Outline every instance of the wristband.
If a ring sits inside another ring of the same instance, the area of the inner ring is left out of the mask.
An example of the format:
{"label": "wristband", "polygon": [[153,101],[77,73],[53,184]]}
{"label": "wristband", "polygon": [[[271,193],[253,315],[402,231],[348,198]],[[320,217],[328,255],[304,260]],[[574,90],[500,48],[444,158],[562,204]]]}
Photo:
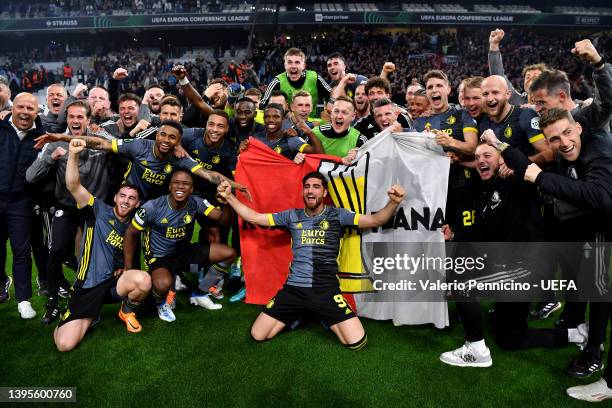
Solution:
{"label": "wristband", "polygon": [[179,85],[184,86],[190,83],[190,82],[187,77],[185,77],[183,78],[178,81]]}
{"label": "wristband", "polygon": [[495,146],[494,146],[500,153],[504,151],[510,145],[504,142],[500,142],[499,139],[495,144]]}
{"label": "wristband", "polygon": [[601,58],[597,63],[593,64],[593,67],[596,69],[598,69],[604,66],[605,62],[605,60],[602,56]]}

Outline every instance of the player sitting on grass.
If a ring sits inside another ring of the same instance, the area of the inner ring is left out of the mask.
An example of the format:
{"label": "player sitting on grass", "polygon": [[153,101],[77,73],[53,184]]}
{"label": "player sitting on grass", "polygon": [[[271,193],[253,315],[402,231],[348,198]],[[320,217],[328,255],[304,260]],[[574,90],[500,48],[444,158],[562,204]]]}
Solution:
{"label": "player sitting on grass", "polygon": [[363,326],[341,293],[337,276],[339,245],[345,227],[372,228],[380,226],[387,222],[403,199],[405,194],[404,188],[398,185],[392,186],[388,192],[389,200],[386,206],[375,214],[369,215],[362,215],[343,209],[326,205],[322,202],[327,195],[327,181],[320,172],[311,172],[302,179],[304,209],[292,209],[272,214],[261,214],[241,203],[232,193],[230,183],[223,182],[218,187],[219,193],[246,222],[266,227],[282,227],[288,229],[292,236],[292,246],[293,258],[285,285],[267,305],[263,312],[258,316],[251,329],[253,339],[260,342],[273,338],[287,325],[292,323],[306,312],[313,313],[326,323],[338,337],[342,344],[351,349],[358,350],[366,346],[367,338]]}
{"label": "player sitting on grass", "polygon": [[125,322],[128,331],[134,333],[140,332],[142,328],[135,315],[135,309],[149,293],[151,286],[151,281],[148,275],[142,271],[121,269],[123,249],[123,235],[128,227],[132,214],[139,205],[139,192],[135,186],[123,185],[114,198],[115,206],[111,207],[93,196],[80,184],[78,165],[80,152],[85,148],[85,140],[72,139],[69,146],[69,155],[66,167],[66,186],[74,198],[79,208],[89,207],[81,245],[81,256],[73,292],[66,310],[62,315],[58,326],[54,332],[54,341],[59,351],[71,351],[82,340],[93,321],[97,318],[104,303],[123,301],[118,317]]}
{"label": "player sitting on grass", "polygon": [[[231,266],[236,255],[236,251],[226,245],[206,242],[189,243],[193,234],[194,222],[198,214],[202,214],[216,221],[228,224],[230,220],[230,213],[227,207],[223,212],[204,199],[192,195],[194,187],[193,175],[185,170],[177,170],[172,174],[169,187],[170,194],[148,201],[136,213],[125,235],[124,257],[126,269],[132,267],[134,261],[133,257],[138,235],[144,230],[144,235],[142,240],[146,264],[152,280],[152,294],[156,302],[159,319],[172,323],[176,318],[172,310],[173,306],[166,301],[167,296],[174,283],[175,277],[179,271],[190,271],[193,264],[199,268],[222,261]],[[221,305],[213,303],[207,293],[196,290],[190,296],[190,303],[208,309],[220,309]]]}

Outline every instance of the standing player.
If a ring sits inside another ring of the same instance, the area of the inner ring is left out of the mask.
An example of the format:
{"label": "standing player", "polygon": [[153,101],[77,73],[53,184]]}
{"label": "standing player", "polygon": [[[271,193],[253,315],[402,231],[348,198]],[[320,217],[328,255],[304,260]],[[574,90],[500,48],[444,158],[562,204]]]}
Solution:
{"label": "standing player", "polygon": [[[195,219],[198,214],[203,214],[214,220],[227,224],[231,218],[227,208],[223,212],[215,207],[206,200],[192,196],[194,186],[192,174],[184,170],[177,170],[171,177],[169,189],[170,194],[148,201],[138,210],[125,234],[124,253],[124,269],[132,268],[134,264],[134,255],[138,236],[144,231],[143,242],[145,261],[152,280],[152,294],[157,306],[158,315],[161,320],[172,322],[176,320],[170,304],[166,302],[167,295],[174,283],[174,277],[180,271],[191,271],[194,267],[198,269],[203,266],[220,262],[231,265],[236,254],[235,250],[223,244],[206,242],[190,243]],[[190,297],[191,304],[210,309],[220,309],[222,305],[214,304],[207,294],[195,290]]]}
{"label": "standing player", "polygon": [[511,93],[503,76],[493,75],[486,78],[482,83],[481,87],[484,100],[484,108],[486,115],[479,124],[481,134],[488,129],[492,129],[498,139],[518,149],[528,156],[532,162],[541,165],[552,160],[552,154],[540,129],[538,114],[532,109],[519,107],[510,104]]}
{"label": "standing player", "polygon": [[[332,81],[331,86],[334,87],[338,86],[342,81],[343,83],[342,90],[342,94],[347,96],[352,99],[355,94],[356,87],[367,82],[367,77],[360,75],[346,73],[346,63],[344,57],[338,53],[332,53],[327,58],[326,64],[328,73]],[[352,75],[355,78],[349,82],[343,81],[348,75]],[[330,100],[330,104],[334,102]]]}
{"label": "standing player", "polygon": [[80,154],[85,148],[85,142],[76,138],[70,142],[66,172],[66,185],[78,206],[82,208],[87,207],[88,214],[81,245],[81,257],[74,287],[75,291],[70,300],[67,309],[62,315],[58,326],[54,332],[54,341],[59,351],[69,351],[75,348],[85,335],[94,320],[98,319],[103,303],[123,300],[118,317],[125,322],[128,331],[134,333],[140,332],[142,328],[135,315],[135,309],[146,297],[150,291],[151,283],[149,276],[142,271],[121,269],[123,235],[128,226],[132,214],[139,204],[139,194],[136,186],[124,185],[114,197],[115,207],[109,206],[89,193],[80,183],[78,164]]}
{"label": "standing player", "polygon": [[278,75],[270,82],[262,99],[261,104],[266,106],[273,91],[279,89],[288,95],[288,103],[291,103],[294,94],[301,90],[305,90],[309,92],[312,97],[313,105],[311,115],[316,117],[316,109],[318,101],[328,101],[330,97],[331,87],[320,75],[313,71],[305,69],[305,54],[299,49],[295,48],[291,48],[284,54],[284,62],[285,72]]}
{"label": "standing player", "polygon": [[[167,187],[170,175],[175,166],[188,169],[195,174],[214,184],[218,184],[226,178],[217,172],[206,170],[194,160],[188,156],[179,159],[174,156],[175,148],[180,142],[183,131],[182,127],[178,122],[170,121],[161,122],[155,141],[143,139],[106,140],[92,137],[86,139],[87,148],[107,151],[128,156],[130,160],[127,171],[124,177],[126,182],[137,186],[141,191],[143,200],[159,197]],[[55,141],[59,140],[70,141],[70,136],[54,134],[48,134],[37,139],[37,146],[43,145],[48,141]],[[247,190],[241,185],[231,181],[233,186],[242,190]]]}
{"label": "standing player", "polygon": [[[448,99],[451,89],[447,76],[444,72],[437,70],[431,70],[424,77],[427,96],[431,105],[432,117],[419,117],[414,124],[415,130],[421,132],[428,130],[436,132],[436,142],[448,152],[461,157],[469,157],[473,155],[477,144],[477,123],[466,111],[459,110],[449,105]],[[458,164],[452,163],[450,168],[448,196],[446,211],[446,220],[454,232],[456,241],[463,241],[469,238],[473,231],[474,217],[474,202],[473,183],[475,172]]]}
{"label": "standing player", "polygon": [[222,183],[218,188],[221,195],[246,222],[266,227],[279,227],[288,229],[292,236],[292,246],[293,258],[285,285],[267,305],[264,311],[258,316],[251,329],[251,335],[255,341],[265,341],[273,338],[287,325],[292,323],[305,312],[313,313],[323,320],[337,336],[342,344],[353,350],[361,350],[367,343],[367,336],[361,323],[341,294],[337,277],[338,269],[337,257],[339,252],[339,246],[344,226],[355,226],[363,229],[377,227],[384,224],[393,214],[403,199],[405,194],[403,187],[394,184],[388,191],[389,201],[384,208],[372,215],[363,215],[354,213],[345,209],[327,206],[322,202],[327,195],[327,181],[321,173],[311,172],[302,179],[304,209],[292,209],[272,214],[261,214],[241,203],[231,192],[231,186],[227,183]]}
{"label": "standing player", "polygon": [[[373,107],[375,102],[384,98],[391,100],[391,85],[386,79],[379,77],[374,77],[369,79],[365,85],[365,90],[370,106],[370,113],[366,116],[363,117],[355,123],[354,127],[361,133],[359,145],[374,137],[383,130],[376,123],[373,113]],[[412,128],[412,122],[403,108],[396,106],[399,113],[397,120],[403,128]]]}

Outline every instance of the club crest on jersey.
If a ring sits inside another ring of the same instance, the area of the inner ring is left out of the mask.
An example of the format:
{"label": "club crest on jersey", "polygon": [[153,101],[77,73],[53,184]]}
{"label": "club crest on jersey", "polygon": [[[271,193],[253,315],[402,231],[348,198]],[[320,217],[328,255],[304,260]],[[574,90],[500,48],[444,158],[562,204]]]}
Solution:
{"label": "club crest on jersey", "polygon": [[426,127],[424,128],[428,131],[431,130],[432,125],[430,124],[432,123],[427,122],[424,127]]}
{"label": "club crest on jersey", "polygon": [[277,153],[280,154],[282,153],[282,148],[279,146],[275,146],[273,150]]}
{"label": "club crest on jersey", "polygon": [[211,160],[213,164],[217,164],[219,163],[221,159],[220,160],[220,156],[216,155],[211,159],[213,160]]}
{"label": "club crest on jersey", "polygon": [[183,222],[186,224],[189,224],[192,220],[192,216],[190,214],[186,214],[183,218]]}
{"label": "club crest on jersey", "polygon": [[510,125],[509,125],[505,128],[504,132],[504,136],[507,138],[510,138],[512,135],[513,134],[512,129]]}
{"label": "club crest on jersey", "polygon": [[329,229],[330,225],[330,223],[326,220],[322,220],[319,225],[321,229],[325,230]]}
{"label": "club crest on jersey", "polygon": [[448,123],[446,124],[452,125],[456,123],[456,118],[452,115],[450,116],[449,116],[446,122]]}
{"label": "club crest on jersey", "polygon": [[167,164],[164,168],[164,172],[168,174],[172,172],[172,166],[171,164]]}

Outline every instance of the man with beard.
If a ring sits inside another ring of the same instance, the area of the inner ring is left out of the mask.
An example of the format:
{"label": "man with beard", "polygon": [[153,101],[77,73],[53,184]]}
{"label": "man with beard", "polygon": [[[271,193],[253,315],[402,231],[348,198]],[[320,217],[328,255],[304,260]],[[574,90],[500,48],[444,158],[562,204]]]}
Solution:
{"label": "man with beard", "polygon": [[[391,86],[387,80],[380,77],[372,77],[366,83],[364,89],[366,93],[370,107],[370,113],[366,116],[363,117],[354,124],[354,127],[362,134],[359,138],[358,146],[360,146],[378,134],[382,129],[377,125],[372,112],[372,107],[376,101],[383,98],[390,99]],[[405,111],[401,108],[398,107],[399,111],[397,120],[403,128],[412,128],[412,122]]]}
{"label": "man with beard", "polygon": [[497,75],[503,77],[510,92],[509,102],[513,105],[519,106],[530,103],[530,88],[532,81],[536,79],[541,73],[550,69],[547,65],[542,63],[529,65],[523,68],[522,72],[522,76],[524,80],[523,85],[523,93],[518,92],[511,83],[505,76],[502,58],[500,51],[499,44],[504,37],[505,33],[502,29],[496,29],[491,32],[489,38],[489,51],[488,55],[489,71],[491,76]]}
{"label": "man with beard", "polygon": [[158,84],[153,84],[148,87],[142,100],[142,104],[148,106],[151,114],[158,115],[160,114],[161,106],[161,102],[165,95],[165,92],[162,87]]}
{"label": "man with beard", "polygon": [[42,114],[40,117],[46,131],[55,133],[65,131],[65,126],[58,122],[58,117],[63,107],[63,105],[67,98],[67,93],[65,88],[60,83],[50,85],[47,89],[47,95],[46,106],[43,110]]}
{"label": "man with beard", "polygon": [[230,120],[229,130],[226,137],[238,146],[243,141],[247,139],[250,135],[258,133],[264,130],[264,125],[256,122],[257,108],[257,104],[251,99],[247,97],[243,97],[235,102],[234,118]]}
{"label": "man with beard", "polygon": [[231,186],[227,183],[222,183],[218,188],[220,194],[244,221],[264,227],[278,227],[286,229],[291,233],[293,258],[285,285],[267,305],[263,312],[259,314],[251,329],[251,336],[255,341],[260,342],[272,339],[287,325],[292,323],[306,312],[313,313],[320,319],[335,333],[342,344],[352,350],[361,350],[367,343],[367,336],[361,323],[341,293],[337,277],[338,269],[337,260],[341,235],[345,227],[352,226],[363,229],[381,226],[392,216],[406,194],[402,186],[394,185],[388,191],[389,201],[385,207],[370,215],[357,214],[346,209],[327,206],[322,202],[328,193],[327,188],[327,180],[320,172],[311,172],[302,179],[304,208],[288,210],[271,214],[261,214],[241,203],[231,192]]}
{"label": "man with beard", "polygon": [[[521,280],[520,269],[515,265],[534,265],[528,260],[538,257],[529,246],[517,244],[541,241],[544,235],[543,219],[540,209],[540,201],[537,189],[522,180],[522,173],[516,170],[514,178],[503,178],[499,176],[500,151],[505,160],[512,149],[505,143],[499,142],[491,130],[487,130],[482,137],[488,144],[480,144],[475,151],[478,173],[481,179],[476,207],[475,227],[482,242],[507,242],[515,250],[508,252],[506,247],[498,255],[488,256],[487,264],[492,264],[495,259],[503,260],[504,264],[511,265],[508,272],[503,273],[490,270],[487,275],[474,277],[487,283],[512,280]],[[497,344],[504,350],[515,350],[538,347],[561,347],[570,343],[582,344],[588,339],[583,327],[568,329],[545,329],[528,327],[527,320],[529,309],[529,302],[498,302],[495,305],[493,320],[494,336]],[[475,298],[479,293],[466,293],[470,298],[456,304],[464,327],[466,341],[460,348],[440,354],[440,360],[446,364],[463,367],[491,367],[492,357],[483,335],[481,307]],[[465,276],[462,281],[469,280]]]}
{"label": "man with beard", "polygon": [[[156,304],[159,318],[167,322],[176,321],[172,306],[165,300],[174,283],[174,278],[179,271],[190,271],[193,264],[198,268],[221,262],[231,265],[236,254],[235,250],[223,244],[206,242],[190,243],[196,216],[202,214],[214,220],[228,224],[230,216],[227,206],[222,212],[206,200],[192,196],[193,190],[193,177],[189,172],[179,169],[172,174],[169,185],[169,194],[147,202],[138,210],[124,236],[124,269],[133,268],[136,242],[140,233],[144,232],[143,242],[145,261],[152,280],[152,295]],[[221,309],[221,305],[212,303],[207,293],[196,290],[190,295],[190,303],[211,310]]]}
{"label": "man with beard", "polygon": [[[85,212],[80,210],[75,201],[68,191],[65,183],[68,146],[71,137],[81,137],[98,136],[110,141],[111,137],[103,131],[95,133],[89,132],[89,122],[91,115],[91,110],[86,102],[77,100],[67,106],[68,130],[67,141],[59,141],[45,145],[34,162],[28,169],[26,173],[26,180],[30,183],[35,183],[48,177],[50,173],[54,175],[54,184],[55,188],[53,204],[55,211],[49,234],[49,251],[46,282],[48,298],[42,323],[47,326],[59,316],[59,295],[61,290],[62,297],[66,297],[69,285],[63,274],[62,267],[63,260],[72,256],[74,247],[74,238],[77,234],[77,229],[83,226],[85,219]],[[93,151],[86,151],[79,159],[79,169],[83,175],[83,183],[86,189],[103,202],[107,196],[109,185],[108,159],[105,152]]]}
{"label": "man with beard", "polygon": [[206,119],[213,109],[225,109],[228,98],[228,84],[222,79],[213,79],[204,91],[204,93],[202,97],[191,84],[187,76],[187,71],[183,65],[175,65],[172,69],[172,73],[176,78],[185,96],[191,104],[184,114],[184,123],[190,127],[196,127],[201,125]]}
{"label": "man with beard", "polygon": [[[32,319],[37,315],[29,300],[32,295],[31,277],[32,269],[30,251],[30,244],[32,225],[32,196],[25,177],[27,169],[36,158],[35,139],[43,133],[42,122],[37,118],[38,108],[38,99],[30,93],[21,93],[15,97],[10,115],[0,122],[0,198],[0,221],[1,235],[8,238],[11,245],[13,256],[12,272],[15,283],[15,293],[21,319]],[[8,291],[13,279],[3,276],[4,280],[0,281],[0,295],[8,297]],[[2,266],[0,273],[4,276],[4,270]]]}
{"label": "man with beard", "polygon": [[[448,99],[451,89],[447,76],[443,71],[433,70],[425,74],[424,79],[426,93],[431,105],[432,116],[417,118],[414,124],[414,129],[419,132],[432,131],[436,134],[436,142],[449,153],[460,158],[472,156],[477,144],[477,123],[467,112],[449,105]],[[454,162],[450,166],[448,195],[445,216],[447,222],[455,233],[455,241],[462,241],[470,240],[473,233],[474,215],[474,204],[473,181],[475,174],[472,170]]]}
{"label": "man with beard", "polygon": [[302,90],[308,91],[312,97],[312,101],[313,105],[311,115],[316,117],[316,107],[319,101],[328,101],[330,97],[331,89],[329,85],[320,75],[313,71],[305,69],[305,54],[299,49],[295,48],[291,48],[283,55],[285,71],[273,78],[269,84],[262,99],[261,104],[265,107],[270,101],[270,96],[274,90],[279,90],[285,93],[288,97],[288,103],[291,103],[294,94]]}
{"label": "man with beard", "polygon": [[493,75],[486,78],[481,84],[482,94],[484,101],[484,109],[486,114],[480,122],[479,127],[481,134],[488,129],[492,129],[497,138],[518,149],[529,157],[532,162],[542,165],[552,160],[552,154],[540,129],[538,115],[533,109],[514,106],[509,103],[511,93],[504,78],[497,75]]}
{"label": "man with beard", "polygon": [[[349,74],[355,76],[354,81],[348,82],[342,80],[348,75],[346,72],[346,63],[344,57],[338,53],[332,53],[327,58],[326,64],[328,73],[332,81],[331,86],[334,87],[341,86],[341,95],[347,96],[352,99],[354,98],[356,87],[367,82],[367,78],[363,75]],[[336,99],[340,95],[336,95]],[[332,100],[329,102],[333,104]]]}
{"label": "man with beard", "polygon": [[117,316],[126,324],[128,332],[135,333],[140,332],[142,328],[136,317],[135,310],[150,292],[151,284],[149,276],[143,271],[122,269],[122,257],[123,235],[129,224],[132,214],[140,204],[138,191],[134,186],[124,185],[114,197],[114,207],[109,206],[90,193],[80,182],[78,165],[79,153],[85,151],[85,142],[75,139],[70,142],[65,183],[78,207],[87,212],[80,262],[74,287],[75,291],[53,335],[55,344],[59,351],[66,352],[73,349],[80,343],[95,320],[99,319],[103,304],[123,301]]}

